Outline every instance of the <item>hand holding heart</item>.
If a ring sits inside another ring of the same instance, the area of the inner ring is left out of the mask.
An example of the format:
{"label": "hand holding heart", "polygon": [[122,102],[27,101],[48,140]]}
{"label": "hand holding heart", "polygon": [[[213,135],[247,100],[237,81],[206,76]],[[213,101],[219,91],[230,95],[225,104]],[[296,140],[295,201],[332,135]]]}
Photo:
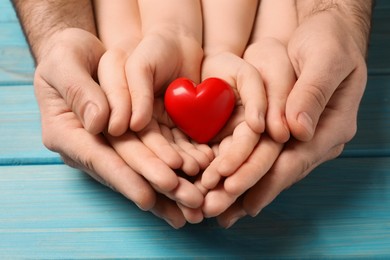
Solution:
{"label": "hand holding heart", "polygon": [[[205,76],[211,73],[226,78],[231,78],[230,75],[236,75],[240,80],[231,83],[239,86],[233,85],[236,93],[237,104],[234,115],[230,120],[220,143],[214,146],[218,152],[215,158],[201,175],[196,185],[202,190],[209,190],[204,194],[206,199],[202,209],[204,215],[208,217],[217,216],[226,210],[235,200],[255,183],[266,171],[252,171],[248,173],[243,164],[250,156],[255,148],[259,144],[260,134],[264,128],[263,116],[266,109],[266,101],[261,80],[256,69],[236,56],[228,53],[223,53],[204,60],[202,67]],[[234,92],[225,81],[214,78],[207,78],[197,86],[189,80],[181,78],[170,83],[165,95],[165,103],[167,111],[179,128],[198,141],[207,141],[220,130],[227,120],[233,105],[232,97]],[[275,146],[265,158],[272,158],[264,164],[265,170],[271,166],[270,162],[274,161],[280,149]],[[268,137],[264,137],[258,150],[262,152],[267,148]],[[248,104],[247,108],[243,108],[243,104]],[[219,70],[224,65],[225,70]],[[241,91],[239,96],[237,89]],[[256,113],[248,113],[253,110]],[[249,127],[249,121],[253,127]],[[253,176],[248,179],[248,175]]]}

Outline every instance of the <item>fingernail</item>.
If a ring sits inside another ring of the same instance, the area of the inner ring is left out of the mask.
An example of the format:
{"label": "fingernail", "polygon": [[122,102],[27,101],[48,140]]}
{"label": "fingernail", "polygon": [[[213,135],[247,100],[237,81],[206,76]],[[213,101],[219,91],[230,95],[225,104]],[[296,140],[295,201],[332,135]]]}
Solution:
{"label": "fingernail", "polygon": [[225,228],[227,229],[234,225],[237,221],[247,215],[247,213],[243,210],[241,210],[241,211],[237,213],[228,221],[228,225]]}
{"label": "fingernail", "polygon": [[306,112],[303,112],[299,113],[297,120],[299,124],[301,124],[311,135],[314,131],[313,120],[311,118]]}
{"label": "fingernail", "polygon": [[248,213],[251,217],[255,217],[258,216],[262,209],[259,210],[253,214]]}
{"label": "fingernail", "polygon": [[228,223],[226,227],[224,228],[228,229],[234,225],[241,217],[242,216],[236,216],[232,218],[231,218]]}
{"label": "fingernail", "polygon": [[165,219],[164,217],[164,219],[169,225],[175,229],[178,229],[178,227],[176,227],[170,219]]}
{"label": "fingernail", "polygon": [[86,129],[90,129],[91,126],[95,120],[96,117],[98,113],[98,107],[93,103],[88,103],[84,112],[84,125]]}
{"label": "fingernail", "polygon": [[185,226],[186,222],[185,219],[174,221],[173,219],[163,218],[170,226],[177,230]]}

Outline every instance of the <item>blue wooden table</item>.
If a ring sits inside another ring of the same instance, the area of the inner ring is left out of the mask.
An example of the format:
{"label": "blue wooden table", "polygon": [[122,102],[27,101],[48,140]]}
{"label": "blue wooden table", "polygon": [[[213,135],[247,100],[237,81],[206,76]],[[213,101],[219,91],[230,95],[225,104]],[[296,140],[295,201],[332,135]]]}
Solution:
{"label": "blue wooden table", "polygon": [[257,258],[355,258],[390,257],[390,1],[378,0],[374,14],[372,34],[368,61],[369,69],[369,81],[359,114],[359,130],[357,136],[347,147],[341,157],[319,167],[304,180],[283,193],[256,218],[245,218],[228,230],[222,229],[212,219],[197,225],[189,225],[180,230],[175,230],[149,213],[140,211],[137,207],[118,194],[92,180],[86,174],[62,164],[58,155],[47,150],[42,146],[39,114],[33,93],[32,81],[34,65],[13,9],[8,0],[0,0],[0,259],[29,258],[151,258],[155,257],[174,258],[236,258],[240,257]]}

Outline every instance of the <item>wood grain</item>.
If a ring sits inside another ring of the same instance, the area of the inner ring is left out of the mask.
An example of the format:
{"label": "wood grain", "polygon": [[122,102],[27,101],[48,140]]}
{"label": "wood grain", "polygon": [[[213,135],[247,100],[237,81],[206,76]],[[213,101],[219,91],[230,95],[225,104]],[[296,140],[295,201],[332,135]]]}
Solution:
{"label": "wood grain", "polygon": [[62,164],[58,155],[49,151],[42,145],[39,113],[33,91],[34,64],[10,1],[0,0],[0,259],[34,258],[39,259],[78,258],[220,258],[224,259],[249,258],[298,258],[302,259],[325,258],[390,258],[390,47],[390,0],[378,0],[375,9],[368,58],[369,80],[359,113],[357,135],[347,146],[341,158],[323,164],[302,181],[283,193],[256,218],[245,218],[228,230],[221,229],[214,220],[208,220],[198,225],[188,225],[180,230],[174,230],[150,213],[139,210],[134,204],[118,194],[94,181],[84,173]]}

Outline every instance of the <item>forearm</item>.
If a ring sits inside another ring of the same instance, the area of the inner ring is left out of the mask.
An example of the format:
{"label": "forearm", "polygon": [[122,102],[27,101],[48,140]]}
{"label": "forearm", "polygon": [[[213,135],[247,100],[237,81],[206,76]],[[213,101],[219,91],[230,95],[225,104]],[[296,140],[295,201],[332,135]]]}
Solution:
{"label": "forearm", "polygon": [[265,38],[271,38],[276,39],[286,45],[287,45],[290,38],[296,29],[298,25],[298,20],[295,0],[262,0],[258,8],[256,19],[254,27],[252,31],[251,39],[251,43],[255,43],[260,41]]}
{"label": "forearm", "polygon": [[118,47],[125,45],[131,45],[128,41],[141,38],[141,23],[139,14],[138,1],[136,0],[117,0],[113,1],[101,0],[94,0],[94,11],[99,39],[104,43],[107,48]]}
{"label": "forearm", "polygon": [[254,21],[258,4],[257,0],[240,1],[234,0],[202,0],[203,17],[204,25],[204,49],[206,55],[214,54],[219,52],[228,51],[240,56],[242,55],[244,51],[250,36]]}
{"label": "forearm", "polygon": [[140,13],[142,24],[142,31],[144,35],[151,33],[162,33],[160,32],[172,33],[177,36],[182,36],[194,38],[201,44],[202,40],[202,13],[200,0],[167,0],[163,1],[159,0],[143,0],[139,2]]}
{"label": "forearm", "polygon": [[90,32],[96,35],[95,25],[91,2],[90,0],[77,0],[57,1],[41,0],[43,1],[27,0],[13,0],[13,3],[16,10],[34,57],[38,63],[48,44],[48,39],[54,34],[67,28],[79,28]]}
{"label": "forearm", "polygon": [[371,27],[371,18],[373,6],[373,0],[297,0],[297,6],[299,17],[299,22],[301,23],[315,14],[328,11],[338,13],[342,16],[350,28],[351,29],[351,33],[355,39],[363,53],[365,54],[367,50],[367,46]]}

